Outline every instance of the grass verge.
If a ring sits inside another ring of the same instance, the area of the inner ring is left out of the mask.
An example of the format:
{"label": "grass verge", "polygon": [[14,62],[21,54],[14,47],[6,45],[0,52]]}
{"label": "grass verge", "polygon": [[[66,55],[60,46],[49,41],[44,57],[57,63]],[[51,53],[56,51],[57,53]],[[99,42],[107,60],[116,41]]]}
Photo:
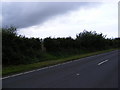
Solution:
{"label": "grass verge", "polygon": [[4,76],[6,76],[19,73],[32,70],[44,67],[54,65],[60,63],[66,62],[72,60],[78,59],[90,56],[99,54],[109,52],[117,49],[110,49],[108,50],[100,51],[88,53],[79,55],[76,55],[65,58],[54,60],[40,62],[31,64],[23,65],[11,66],[7,67],[3,67],[2,74]]}

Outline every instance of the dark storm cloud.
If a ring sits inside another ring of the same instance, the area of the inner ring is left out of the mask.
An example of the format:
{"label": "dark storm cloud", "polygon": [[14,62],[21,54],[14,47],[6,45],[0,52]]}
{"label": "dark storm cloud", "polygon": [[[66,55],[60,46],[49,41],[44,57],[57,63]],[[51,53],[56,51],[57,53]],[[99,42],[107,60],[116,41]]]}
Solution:
{"label": "dark storm cloud", "polygon": [[41,24],[52,17],[52,16],[56,16],[57,15],[66,13],[66,12],[74,10],[80,7],[85,6],[89,4],[90,6],[90,3],[81,3],[65,2],[67,3],[63,2],[36,2],[32,3],[34,2],[4,2],[2,5],[2,9],[3,13],[2,14],[3,20],[2,24],[3,26],[7,26],[11,25],[15,26],[19,28],[22,28],[31,26],[39,24]]}

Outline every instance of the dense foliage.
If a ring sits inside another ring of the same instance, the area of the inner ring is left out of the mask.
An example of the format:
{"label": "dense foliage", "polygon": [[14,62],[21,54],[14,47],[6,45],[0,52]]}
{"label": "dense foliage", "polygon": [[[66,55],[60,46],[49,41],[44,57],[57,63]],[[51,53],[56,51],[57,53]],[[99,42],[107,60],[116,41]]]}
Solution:
{"label": "dense foliage", "polygon": [[5,29],[2,30],[2,53],[3,65],[9,65],[13,64],[14,65],[21,64],[25,64],[39,61],[39,60],[41,57],[41,40],[37,38],[28,38],[30,39],[23,37],[15,35],[17,34],[12,30],[13,28],[12,26],[11,28]]}
{"label": "dense foliage", "polygon": [[2,54],[3,66],[12,65],[26,64],[38,62],[45,60],[49,60],[54,59],[59,57],[60,58],[66,56],[74,55],[75,54],[79,54],[83,53],[96,51],[113,48],[117,48],[120,47],[120,38],[111,39],[107,38],[101,33],[99,34],[94,31],[95,32],[89,31],[84,31],[78,34],[75,39],[71,38],[72,37],[60,38],[53,38],[49,37],[44,39],[44,40],[37,38],[27,38],[22,36],[18,36],[16,33],[16,29],[15,27],[12,27],[8,28],[2,28]]}
{"label": "dense foliage", "polygon": [[80,51],[84,52],[95,51],[107,49],[112,48],[118,48],[116,47],[120,46],[120,38],[111,39],[107,38],[106,37],[106,36],[101,33],[99,34],[94,31],[92,32],[91,30],[90,32],[85,30],[84,31],[80,33],[77,36],[76,34],[76,39],[70,38],[72,37],[60,38],[51,38],[49,37],[44,39],[44,44],[47,50],[48,51],[52,52],[54,51],[58,52],[63,51],[69,53],[68,51],[71,50],[74,52],[76,49],[80,54]]}

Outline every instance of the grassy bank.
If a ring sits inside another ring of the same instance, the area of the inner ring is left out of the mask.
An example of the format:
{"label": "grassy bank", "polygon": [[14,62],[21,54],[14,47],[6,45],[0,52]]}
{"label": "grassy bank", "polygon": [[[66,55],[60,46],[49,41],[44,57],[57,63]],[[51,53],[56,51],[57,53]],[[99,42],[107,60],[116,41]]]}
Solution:
{"label": "grassy bank", "polygon": [[24,65],[11,66],[7,67],[3,67],[2,74],[4,76],[15,74],[22,72],[28,71],[31,70],[40,68],[48,66],[53,65],[60,63],[66,62],[72,60],[78,59],[90,56],[99,54],[112,51],[116,49],[110,49],[108,50],[100,51],[88,53],[84,54],[71,56],[64,58],[47,61],[44,61],[36,63]]}

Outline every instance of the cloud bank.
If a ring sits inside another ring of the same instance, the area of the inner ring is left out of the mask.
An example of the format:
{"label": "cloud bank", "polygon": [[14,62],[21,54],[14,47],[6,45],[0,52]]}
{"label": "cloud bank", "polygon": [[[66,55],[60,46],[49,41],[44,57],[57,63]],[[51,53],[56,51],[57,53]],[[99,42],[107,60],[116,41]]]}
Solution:
{"label": "cloud bank", "polygon": [[4,2],[3,4],[2,2],[2,7],[3,11],[2,15],[3,19],[3,26],[6,26],[13,25],[19,28],[23,28],[39,24],[41,24],[51,18],[57,15],[66,13],[67,12],[77,9],[77,8],[89,5],[92,5],[89,3],[81,3],[65,2],[67,3],[63,2]]}
{"label": "cloud bank", "polygon": [[83,2],[75,3],[71,2],[73,3],[66,2],[68,3],[62,2],[52,2],[42,3],[44,2],[36,3],[31,2],[33,3],[28,2],[26,3],[20,2],[17,2],[13,3],[3,3],[3,25],[14,25],[18,27],[19,29],[18,34],[20,35],[24,35],[27,37],[38,37],[43,38],[51,36],[52,37],[66,37],[70,36],[75,37],[77,33],[79,33],[83,31],[85,29],[89,31],[91,30],[93,31],[97,31],[98,33],[102,33],[108,37],[118,37],[118,8],[117,3],[93,3]]}

